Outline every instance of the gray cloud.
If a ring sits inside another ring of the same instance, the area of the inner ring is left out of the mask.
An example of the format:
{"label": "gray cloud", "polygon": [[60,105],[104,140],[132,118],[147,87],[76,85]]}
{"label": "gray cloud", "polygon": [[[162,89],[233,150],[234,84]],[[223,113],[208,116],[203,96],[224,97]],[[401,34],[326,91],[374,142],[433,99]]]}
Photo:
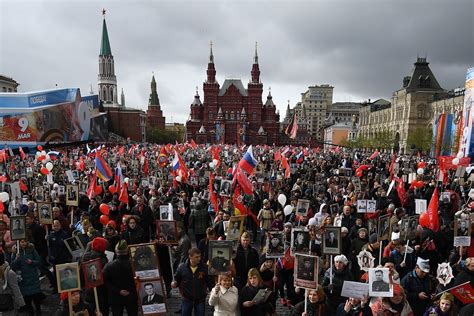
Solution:
{"label": "gray cloud", "polygon": [[167,119],[182,122],[187,120],[196,85],[202,96],[202,83],[205,79],[210,40],[215,42],[214,48],[217,77],[221,84],[226,77],[240,77],[245,85],[249,81],[255,41],[259,43],[261,77],[265,90],[271,85],[274,100],[281,112],[285,111],[288,98],[293,106],[309,85],[328,83],[335,87],[334,101],[359,101],[381,97],[389,99],[392,93],[401,86],[402,78],[410,73],[417,55],[423,56],[427,53],[433,71],[444,88],[450,89],[463,85],[466,69],[474,64],[473,2],[468,0],[452,1],[249,1],[55,1],[0,1],[0,73],[13,77],[21,83],[21,91],[48,89],[55,85],[80,87],[82,94],[88,94],[91,83],[96,91],[98,59],[102,22],[100,11],[104,5],[107,10],[107,22],[112,51],[114,55],[119,89],[124,89],[128,106],[146,109],[150,88],[151,72],[155,72],[160,100]]}

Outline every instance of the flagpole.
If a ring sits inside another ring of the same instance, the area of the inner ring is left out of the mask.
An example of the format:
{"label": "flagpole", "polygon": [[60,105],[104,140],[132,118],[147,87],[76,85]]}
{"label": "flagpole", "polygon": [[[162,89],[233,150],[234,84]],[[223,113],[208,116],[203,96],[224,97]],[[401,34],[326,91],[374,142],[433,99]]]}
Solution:
{"label": "flagpole", "polygon": [[460,284],[445,290],[435,295],[435,297],[436,297],[442,294],[451,290],[465,285],[470,283],[470,281],[467,281],[467,282]]}

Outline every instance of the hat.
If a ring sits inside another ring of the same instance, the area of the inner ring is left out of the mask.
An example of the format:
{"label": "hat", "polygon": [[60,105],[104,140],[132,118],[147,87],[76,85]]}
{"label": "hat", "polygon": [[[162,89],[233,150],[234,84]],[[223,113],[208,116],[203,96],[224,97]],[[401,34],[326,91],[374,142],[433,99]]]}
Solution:
{"label": "hat", "polygon": [[361,231],[364,231],[367,235],[368,231],[365,227],[363,227],[359,229],[357,233],[359,234]]}
{"label": "hat", "polygon": [[430,271],[429,259],[423,259],[419,257],[417,260],[416,264],[420,269],[421,270],[426,273],[429,273]]}
{"label": "hat", "polygon": [[334,262],[340,261],[338,262],[341,262],[346,265],[348,264],[348,260],[346,256],[344,255],[337,255],[336,257],[335,255]]}
{"label": "hat", "polygon": [[310,218],[308,222],[308,226],[317,226],[317,222],[315,218]]}
{"label": "hat", "polygon": [[127,255],[128,253],[128,246],[126,241],[122,239],[117,244],[115,248],[115,251],[117,255]]}
{"label": "hat", "polygon": [[102,253],[104,253],[106,249],[107,241],[102,237],[97,237],[93,239],[91,244],[92,250]]}
{"label": "hat", "polygon": [[109,220],[109,223],[108,221],[107,226],[111,226],[114,230],[116,229],[116,225],[115,221],[111,220]]}
{"label": "hat", "polygon": [[293,226],[291,222],[286,222],[284,225],[284,227],[288,227],[292,228],[292,226]]}
{"label": "hat", "polygon": [[347,227],[344,227],[344,225],[341,229],[341,233],[348,233],[349,232]]}
{"label": "hat", "polygon": [[377,242],[378,238],[378,237],[377,233],[374,233],[370,235],[369,239],[369,243],[371,244],[375,244]]}

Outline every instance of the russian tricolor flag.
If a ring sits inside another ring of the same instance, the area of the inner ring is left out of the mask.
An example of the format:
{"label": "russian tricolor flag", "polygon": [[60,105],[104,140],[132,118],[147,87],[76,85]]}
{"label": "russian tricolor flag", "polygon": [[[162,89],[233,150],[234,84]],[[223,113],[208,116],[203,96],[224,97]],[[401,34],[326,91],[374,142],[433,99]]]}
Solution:
{"label": "russian tricolor flag", "polygon": [[246,171],[249,175],[253,173],[258,163],[258,161],[254,158],[252,149],[252,145],[250,145],[243,157],[240,161],[239,163],[239,167]]}

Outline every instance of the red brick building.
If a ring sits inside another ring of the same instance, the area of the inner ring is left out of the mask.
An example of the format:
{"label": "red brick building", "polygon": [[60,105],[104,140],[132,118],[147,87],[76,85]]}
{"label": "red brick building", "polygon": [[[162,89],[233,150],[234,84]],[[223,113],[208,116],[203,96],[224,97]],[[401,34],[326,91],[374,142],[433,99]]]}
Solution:
{"label": "red brick building", "polygon": [[198,143],[261,144],[273,144],[279,142],[279,115],[276,110],[270,91],[264,104],[262,100],[263,86],[260,80],[260,73],[258,61],[257,47],[255,51],[254,61],[251,71],[251,78],[246,90],[240,79],[226,79],[221,87],[216,78],[216,71],[211,43],[210,56],[207,71],[207,80],[203,83],[204,99],[202,103],[197,91],[191,107],[190,119],[186,123],[186,135],[188,140],[194,139]]}

